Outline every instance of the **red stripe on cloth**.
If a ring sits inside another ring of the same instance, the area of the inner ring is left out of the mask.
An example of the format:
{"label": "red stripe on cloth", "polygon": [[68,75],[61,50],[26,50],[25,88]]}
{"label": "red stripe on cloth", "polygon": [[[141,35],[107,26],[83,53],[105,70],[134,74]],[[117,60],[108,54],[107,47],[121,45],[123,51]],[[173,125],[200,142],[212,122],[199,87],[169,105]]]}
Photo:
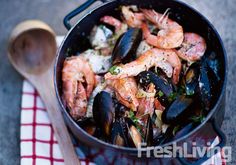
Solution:
{"label": "red stripe on cloth", "polygon": [[31,142],[35,141],[35,142],[48,143],[46,144],[50,143],[50,145],[53,144],[58,144],[58,142],[56,141],[51,141],[50,139],[50,141],[38,139],[23,139],[20,141],[25,142]]}
{"label": "red stripe on cloth", "polygon": [[[34,107],[30,108],[32,107],[28,108],[30,107],[22,107],[22,110],[33,110]],[[45,108],[37,107],[36,108],[37,110],[46,111],[46,109]],[[35,104],[35,106],[36,106],[36,105]]]}
{"label": "red stripe on cloth", "polygon": [[[33,156],[29,155],[27,156],[21,156],[21,158],[30,158],[35,157],[35,159],[32,159],[35,161],[37,158],[42,159],[46,159],[51,161],[51,160],[51,158],[43,156],[39,156],[35,155],[36,156],[31,155]],[[62,159],[53,158],[53,160],[52,161],[63,162],[65,161]]]}
{"label": "red stripe on cloth", "polygon": [[51,129],[50,135],[51,133],[50,138],[50,143],[49,141],[50,145],[50,157],[51,165],[53,165],[53,143],[54,145],[53,136],[54,132],[52,128]]}
{"label": "red stripe on cloth", "polygon": [[31,164],[36,165],[36,114],[37,106],[36,108],[37,102],[37,98],[36,100],[37,96],[37,93],[35,89],[34,91],[34,96],[33,94],[34,99],[32,100],[34,100],[33,109],[33,124],[32,122],[33,128],[33,137],[32,135],[33,140],[32,143],[33,141],[33,146],[32,150],[33,152],[32,157],[33,155],[32,159],[33,163]]}
{"label": "red stripe on cloth", "polygon": [[[37,123],[35,122],[37,126],[47,126],[52,128],[52,125],[51,124],[43,123]],[[22,123],[21,126],[33,126],[33,123],[24,123],[26,124]]]}
{"label": "red stripe on cloth", "polygon": [[226,165],[226,161],[224,157],[224,150],[222,148],[221,153],[222,165]]}

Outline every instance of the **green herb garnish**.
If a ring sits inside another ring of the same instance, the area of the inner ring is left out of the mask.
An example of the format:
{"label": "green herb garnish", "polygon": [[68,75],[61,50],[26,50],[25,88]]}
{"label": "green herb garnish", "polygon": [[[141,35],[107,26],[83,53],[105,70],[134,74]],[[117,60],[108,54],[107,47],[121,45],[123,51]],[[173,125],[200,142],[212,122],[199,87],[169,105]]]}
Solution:
{"label": "green herb garnish", "polygon": [[112,75],[118,75],[121,71],[121,70],[118,66],[114,66],[110,68],[109,71]]}
{"label": "green herb garnish", "polygon": [[159,97],[163,97],[164,95],[165,94],[161,91],[160,91],[157,93]]}
{"label": "green herb garnish", "polygon": [[178,124],[176,127],[175,126],[172,132],[173,135],[175,136],[178,131],[179,131],[180,127]]}
{"label": "green herb garnish", "polygon": [[173,92],[169,95],[168,100],[170,102],[171,102],[175,100],[177,96],[177,93]]}
{"label": "green herb garnish", "polygon": [[189,96],[193,96],[195,94],[194,90],[186,90],[186,95]]}
{"label": "green herb garnish", "polygon": [[196,123],[202,123],[204,121],[205,117],[202,115],[198,116],[195,116],[191,118],[192,121]]}
{"label": "green herb garnish", "polygon": [[137,129],[143,138],[142,131],[142,130],[140,126],[138,121],[140,120],[137,118],[132,110],[130,110],[128,116],[133,122],[135,125]]}

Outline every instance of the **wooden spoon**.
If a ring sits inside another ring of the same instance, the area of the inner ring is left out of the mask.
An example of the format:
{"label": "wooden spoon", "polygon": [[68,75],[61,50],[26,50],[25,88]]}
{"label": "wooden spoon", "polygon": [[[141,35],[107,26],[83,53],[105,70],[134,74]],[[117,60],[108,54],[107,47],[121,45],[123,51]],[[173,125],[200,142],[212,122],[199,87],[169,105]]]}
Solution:
{"label": "wooden spoon", "polygon": [[57,48],[55,38],[55,34],[51,28],[46,24],[40,21],[34,20],[30,20],[19,24],[12,32],[9,43],[8,54],[10,61],[17,71],[30,81],[36,88],[45,104],[50,119],[64,159],[66,165],[72,165],[81,164],[76,154],[69,134],[63,119],[62,114],[59,108],[54,89],[53,80],[53,66],[55,58]]}

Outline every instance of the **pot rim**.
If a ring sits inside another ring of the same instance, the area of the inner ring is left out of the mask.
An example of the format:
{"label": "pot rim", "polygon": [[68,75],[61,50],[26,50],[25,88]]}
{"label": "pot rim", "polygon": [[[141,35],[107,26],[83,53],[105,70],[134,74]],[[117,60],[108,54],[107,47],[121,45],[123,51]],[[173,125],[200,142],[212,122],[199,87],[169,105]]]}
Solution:
{"label": "pot rim", "polygon": [[[56,59],[54,67],[54,76],[53,76],[56,95],[58,101],[63,112],[71,123],[85,136],[90,139],[88,140],[95,142],[92,144],[96,143],[96,147],[103,148],[107,147],[108,148],[113,150],[117,150],[127,152],[137,153],[139,151],[136,148],[122,147],[107,143],[99,139],[92,136],[87,133],[81,128],[79,126],[72,118],[67,111],[62,102],[60,95],[58,91],[57,76],[57,69],[60,53],[63,46],[65,42],[70,34],[81,21],[89,15],[100,8],[105,6],[108,4],[118,2],[115,0],[111,0],[113,1],[106,2],[99,5],[95,8],[91,10],[90,10],[82,17],[78,20],[76,24],[74,24],[72,28],[68,31],[61,44],[57,51]],[[204,22],[206,22],[208,27],[212,28],[212,29],[219,41],[220,45],[221,45],[224,58],[224,80],[220,93],[220,95],[217,101],[214,106],[210,111],[204,121],[200,124],[194,129],[190,132],[183,136],[177,139],[167,143],[158,146],[162,147],[169,146],[173,144],[173,143],[177,143],[189,137],[199,130],[200,130],[202,126],[206,124],[212,117],[214,113],[217,109],[224,98],[226,89],[228,71],[228,67],[227,54],[222,40],[219,34],[216,29],[213,25],[208,19],[195,9],[189,5],[185,3],[178,0],[171,0],[175,3],[178,3],[183,6],[188,8],[192,11],[196,13]],[[148,148],[142,148],[142,154],[146,152]]]}

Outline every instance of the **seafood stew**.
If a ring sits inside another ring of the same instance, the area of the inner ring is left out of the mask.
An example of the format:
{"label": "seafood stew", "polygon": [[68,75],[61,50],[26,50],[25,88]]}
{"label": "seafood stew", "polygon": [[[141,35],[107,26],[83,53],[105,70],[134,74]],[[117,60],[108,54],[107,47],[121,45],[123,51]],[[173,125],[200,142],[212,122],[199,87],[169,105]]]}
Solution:
{"label": "seafood stew", "polygon": [[68,49],[68,58],[65,59],[62,72],[62,98],[68,111],[81,128],[91,135],[108,143],[120,146],[129,147],[137,147],[139,143],[144,142],[149,146],[162,144],[170,141],[180,135],[182,128],[191,124],[192,131],[197,125],[201,123],[214,105],[217,99],[221,84],[222,75],[220,62],[212,48],[213,44],[207,42],[205,37],[200,34],[190,31],[175,20],[170,18],[170,13],[169,9],[160,13],[151,9],[138,8],[135,6],[121,6],[117,11],[116,16],[108,15],[101,17],[96,26],[92,27],[89,37],[84,36],[84,44],[87,47],[80,48]]}

